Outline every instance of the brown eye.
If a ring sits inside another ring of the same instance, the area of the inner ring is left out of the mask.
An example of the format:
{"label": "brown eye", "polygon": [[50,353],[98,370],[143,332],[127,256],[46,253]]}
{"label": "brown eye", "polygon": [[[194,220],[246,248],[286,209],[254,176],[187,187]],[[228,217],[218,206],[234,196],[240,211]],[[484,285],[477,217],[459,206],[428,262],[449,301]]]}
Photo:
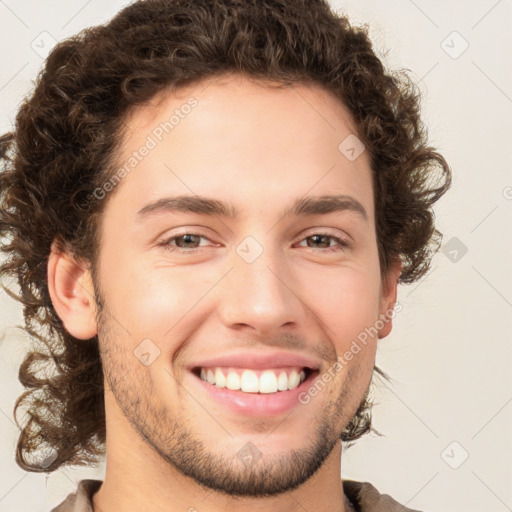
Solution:
{"label": "brown eye", "polygon": [[[200,248],[199,244],[201,239],[209,240],[208,238],[202,235],[195,233],[186,233],[174,236],[170,238],[164,240],[157,245],[164,247],[165,250],[173,251],[192,252],[196,249]],[[172,242],[176,242],[175,244]]]}
{"label": "brown eye", "polygon": [[[342,251],[349,247],[350,243],[346,240],[335,236],[328,233],[315,233],[303,239],[303,241],[307,241],[307,247],[312,248],[318,247],[321,249],[326,249],[322,252],[337,252]],[[338,245],[338,247],[330,244],[330,240],[334,240]]]}
{"label": "brown eye", "polygon": [[[194,245],[195,243],[199,242],[200,236],[192,234],[186,234],[173,238],[177,241],[177,246],[183,248],[197,248],[195,247],[190,247],[190,244]],[[184,241],[180,244],[179,242],[180,240]],[[194,240],[195,237],[195,242]]]}

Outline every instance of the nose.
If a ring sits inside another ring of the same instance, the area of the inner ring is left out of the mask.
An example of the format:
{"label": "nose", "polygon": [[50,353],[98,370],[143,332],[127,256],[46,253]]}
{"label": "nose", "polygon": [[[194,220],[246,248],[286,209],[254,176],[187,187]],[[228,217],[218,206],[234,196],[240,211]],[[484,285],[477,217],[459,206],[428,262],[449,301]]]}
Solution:
{"label": "nose", "polygon": [[283,257],[278,252],[265,249],[254,261],[250,262],[236,254],[233,260],[235,266],[221,283],[219,307],[222,321],[226,327],[239,330],[244,329],[253,334],[264,336],[272,335],[280,329],[296,327],[304,321],[306,307],[300,297],[299,283],[294,277]]}

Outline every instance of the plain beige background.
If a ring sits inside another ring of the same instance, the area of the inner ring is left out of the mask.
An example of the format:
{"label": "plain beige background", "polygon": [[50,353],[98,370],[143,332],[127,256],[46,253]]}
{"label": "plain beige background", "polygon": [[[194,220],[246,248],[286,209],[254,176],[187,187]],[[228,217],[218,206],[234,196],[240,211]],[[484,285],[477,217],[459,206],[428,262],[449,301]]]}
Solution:
{"label": "plain beige background", "polygon": [[[439,228],[445,235],[443,250],[435,256],[431,273],[422,282],[399,288],[399,301],[404,309],[397,316],[391,336],[381,341],[376,362],[395,379],[391,386],[381,383],[375,390],[374,426],[386,437],[365,437],[343,454],[342,478],[370,481],[382,492],[415,509],[436,512],[499,512],[512,509],[511,465],[512,385],[510,374],[512,357],[512,152],[512,0],[453,1],[399,0],[384,2],[376,0],[332,0],[331,5],[347,13],[354,23],[368,23],[376,51],[391,68],[408,68],[424,94],[424,115],[432,142],[448,160],[454,172],[454,186],[435,208]],[[0,74],[0,131],[9,130],[18,104],[29,89],[41,65],[44,49],[90,25],[104,22],[128,2],[120,0],[71,0],[47,1],[7,0],[0,2],[0,44],[2,51]],[[13,462],[17,431],[12,416],[13,403],[23,389],[16,376],[27,345],[26,335],[14,326],[22,324],[21,307],[0,291],[0,462],[0,511],[47,512],[75,488],[80,478],[103,478],[104,467],[67,469],[49,475],[24,472]]]}

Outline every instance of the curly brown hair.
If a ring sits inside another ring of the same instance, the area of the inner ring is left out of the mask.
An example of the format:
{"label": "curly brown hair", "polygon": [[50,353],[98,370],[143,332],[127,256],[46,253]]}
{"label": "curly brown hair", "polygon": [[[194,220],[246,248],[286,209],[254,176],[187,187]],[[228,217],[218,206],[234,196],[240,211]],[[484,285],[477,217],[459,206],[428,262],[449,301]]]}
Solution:
{"label": "curly brown hair", "polygon": [[[442,235],[434,226],[433,205],[451,186],[451,172],[444,158],[430,146],[420,116],[420,92],[405,70],[388,72],[372,49],[367,27],[353,27],[346,17],[334,12],[326,0],[142,0],[125,7],[107,24],[89,28],[55,46],[38,77],[33,91],[21,104],[13,131],[0,137],[0,234],[5,243],[0,249],[7,256],[0,268],[0,275],[14,277],[22,293],[18,295],[3,285],[4,291],[22,303],[26,331],[34,345],[20,366],[19,379],[27,390],[15,402],[14,417],[19,406],[28,405],[28,421],[21,429],[16,452],[16,464],[28,471],[53,471],[61,466],[97,463],[103,455],[106,437],[103,378],[97,335],[86,343],[67,333],[51,302],[47,284],[47,263],[53,241],[80,261],[89,262],[93,269],[99,246],[96,228],[110,195],[95,201],[93,191],[113,175],[115,155],[122,139],[124,119],[136,105],[147,103],[157,92],[180,87],[199,80],[234,72],[254,79],[286,85],[311,81],[332,92],[349,109],[370,157],[374,189],[377,240],[381,273],[384,277],[394,259],[402,260],[401,283],[412,283],[425,275],[435,252],[439,249]],[[350,424],[343,430],[342,441],[353,441],[372,429],[368,393]],[[29,460],[41,448],[54,451],[43,464]]]}

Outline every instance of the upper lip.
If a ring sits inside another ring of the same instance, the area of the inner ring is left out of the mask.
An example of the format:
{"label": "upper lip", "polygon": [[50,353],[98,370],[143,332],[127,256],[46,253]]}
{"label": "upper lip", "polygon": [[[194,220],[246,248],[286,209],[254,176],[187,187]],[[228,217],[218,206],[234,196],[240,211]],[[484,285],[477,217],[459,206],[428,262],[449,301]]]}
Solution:
{"label": "upper lip", "polygon": [[198,361],[188,366],[190,370],[199,367],[237,367],[255,369],[276,368],[289,366],[290,367],[306,367],[315,370],[320,369],[320,362],[300,354],[285,352],[245,352],[243,353],[236,353],[220,356],[206,360]]}

